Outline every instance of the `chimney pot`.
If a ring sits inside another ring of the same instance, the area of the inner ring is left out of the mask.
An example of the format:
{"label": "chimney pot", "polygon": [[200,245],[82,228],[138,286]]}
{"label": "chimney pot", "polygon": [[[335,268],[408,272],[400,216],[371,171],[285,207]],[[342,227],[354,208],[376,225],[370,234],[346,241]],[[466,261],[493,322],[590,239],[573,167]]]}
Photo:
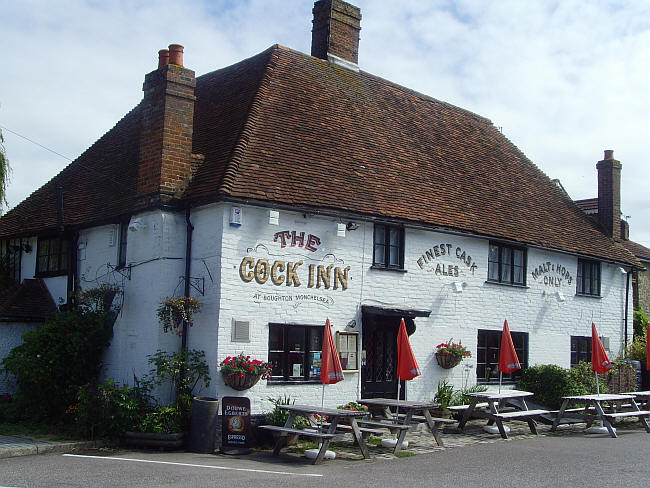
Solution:
{"label": "chimney pot", "polygon": [[184,46],[177,44],[169,44],[169,64],[171,64],[183,67],[183,56]]}
{"label": "chimney pot", "polygon": [[610,160],[614,159],[614,151],[612,150],[604,150],[604,160]]}
{"label": "chimney pot", "polygon": [[159,50],[158,55],[159,55],[158,68],[159,69],[169,64],[169,57],[170,57],[168,49],[161,49],[163,50]]}

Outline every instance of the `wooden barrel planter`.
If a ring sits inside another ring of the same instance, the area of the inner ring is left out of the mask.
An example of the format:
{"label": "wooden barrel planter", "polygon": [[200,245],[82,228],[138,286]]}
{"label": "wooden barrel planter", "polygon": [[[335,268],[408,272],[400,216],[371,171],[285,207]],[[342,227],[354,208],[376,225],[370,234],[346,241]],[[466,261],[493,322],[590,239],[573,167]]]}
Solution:
{"label": "wooden barrel planter", "polygon": [[242,377],[231,375],[227,376],[224,376],[224,382],[230,387],[236,390],[240,391],[248,389],[255,385],[260,379],[260,375],[246,375]]}
{"label": "wooden barrel planter", "polygon": [[437,353],[435,354],[438,364],[444,369],[450,369],[458,365],[462,360],[462,358],[448,354],[443,354]]}

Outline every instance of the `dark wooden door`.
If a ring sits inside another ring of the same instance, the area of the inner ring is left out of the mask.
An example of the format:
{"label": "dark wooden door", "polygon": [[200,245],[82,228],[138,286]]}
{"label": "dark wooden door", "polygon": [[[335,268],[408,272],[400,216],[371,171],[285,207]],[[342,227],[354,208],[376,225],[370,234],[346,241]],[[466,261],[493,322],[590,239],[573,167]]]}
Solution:
{"label": "dark wooden door", "polygon": [[[364,315],[363,320],[362,349],[365,353],[365,363],[361,369],[361,398],[397,398],[397,352],[396,343],[399,324],[400,319],[394,316]],[[402,386],[400,397],[404,399],[404,390]]]}

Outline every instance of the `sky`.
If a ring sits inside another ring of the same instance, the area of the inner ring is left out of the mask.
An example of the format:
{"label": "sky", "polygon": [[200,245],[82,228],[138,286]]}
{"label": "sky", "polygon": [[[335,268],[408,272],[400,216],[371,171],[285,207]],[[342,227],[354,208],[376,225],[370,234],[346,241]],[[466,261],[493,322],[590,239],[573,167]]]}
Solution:
{"label": "sky", "polygon": [[[622,164],[621,209],[630,224],[630,239],[650,247],[650,205],[646,159],[650,153],[650,0],[615,1],[579,0],[501,0],[495,1],[355,0],[362,13],[359,61],[360,69],[488,118],[549,177],[558,179],[573,200],[597,197],[597,172],[595,166],[608,148]],[[184,65],[200,75],[251,57],[276,43],[309,54],[311,43],[312,0],[85,0],[0,0],[0,45],[3,49],[0,82],[0,127],[5,139],[4,147],[13,170],[7,194],[10,209],[61,171],[70,161],[59,155],[74,159],[97,140],[141,100],[144,75],[157,68],[157,51],[173,43],[185,45]]]}

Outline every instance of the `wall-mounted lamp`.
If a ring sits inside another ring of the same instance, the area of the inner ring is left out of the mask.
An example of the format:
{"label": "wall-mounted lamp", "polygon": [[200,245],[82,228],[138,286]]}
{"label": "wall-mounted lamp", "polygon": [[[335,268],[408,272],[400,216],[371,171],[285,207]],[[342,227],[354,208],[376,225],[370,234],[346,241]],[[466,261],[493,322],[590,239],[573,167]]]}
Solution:
{"label": "wall-mounted lamp", "polygon": [[30,254],[32,251],[32,246],[28,243],[26,242],[22,244],[22,248],[23,250],[26,254]]}
{"label": "wall-mounted lamp", "polygon": [[128,228],[129,230],[134,232],[141,231],[147,229],[147,226],[142,219],[138,218],[132,220],[129,225]]}
{"label": "wall-mounted lamp", "polygon": [[337,226],[337,237],[345,237],[346,233],[346,224],[342,223],[338,223]]}
{"label": "wall-mounted lamp", "polygon": [[348,222],[346,225],[346,229],[349,231],[353,231],[358,229],[359,227],[359,225],[357,223],[353,222]]}
{"label": "wall-mounted lamp", "polygon": [[563,302],[565,301],[565,297],[563,293],[562,292],[558,290],[555,294],[559,302]]}
{"label": "wall-mounted lamp", "polygon": [[279,211],[274,210],[270,210],[269,213],[269,219],[268,221],[269,225],[279,225]]}
{"label": "wall-mounted lamp", "polygon": [[462,293],[463,291],[463,287],[464,283],[458,282],[453,282],[452,285],[454,292],[458,293]]}
{"label": "wall-mounted lamp", "polygon": [[618,267],[618,271],[622,274],[627,274],[627,271],[622,267]]}

